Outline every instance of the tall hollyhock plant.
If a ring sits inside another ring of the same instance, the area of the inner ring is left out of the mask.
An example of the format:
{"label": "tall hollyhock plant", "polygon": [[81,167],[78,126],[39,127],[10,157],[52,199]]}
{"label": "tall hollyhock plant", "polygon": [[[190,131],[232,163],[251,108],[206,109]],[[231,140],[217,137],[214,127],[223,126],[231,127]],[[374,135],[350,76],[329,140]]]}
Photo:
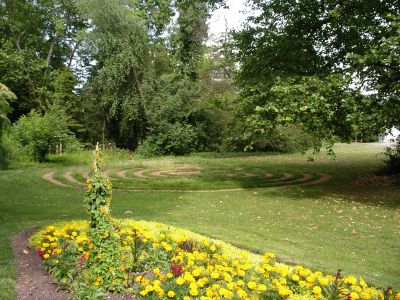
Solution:
{"label": "tall hollyhock plant", "polygon": [[89,215],[89,228],[88,233],[90,241],[89,248],[89,255],[85,263],[85,274],[87,283],[92,284],[97,287],[101,287],[111,291],[122,291],[126,283],[126,277],[125,268],[123,263],[124,259],[120,238],[116,233],[115,225],[112,220],[110,205],[112,198],[112,186],[110,180],[101,173],[101,165],[103,161],[101,158],[101,154],[98,144],[93,152],[94,158],[92,165],[92,172],[87,181],[87,191],[85,199],[85,206]]}

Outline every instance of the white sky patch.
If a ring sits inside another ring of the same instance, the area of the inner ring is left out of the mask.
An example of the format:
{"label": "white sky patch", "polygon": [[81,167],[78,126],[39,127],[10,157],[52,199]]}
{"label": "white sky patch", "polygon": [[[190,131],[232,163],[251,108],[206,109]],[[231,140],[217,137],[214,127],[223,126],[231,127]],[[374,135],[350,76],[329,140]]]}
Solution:
{"label": "white sky patch", "polygon": [[221,8],[213,12],[213,13],[208,23],[209,25],[209,40],[213,40],[215,38],[219,36],[227,31],[234,29],[238,29],[242,27],[241,25],[246,21],[246,19],[250,14],[249,9],[244,4],[248,1],[242,0],[227,0],[227,8],[225,9]]}

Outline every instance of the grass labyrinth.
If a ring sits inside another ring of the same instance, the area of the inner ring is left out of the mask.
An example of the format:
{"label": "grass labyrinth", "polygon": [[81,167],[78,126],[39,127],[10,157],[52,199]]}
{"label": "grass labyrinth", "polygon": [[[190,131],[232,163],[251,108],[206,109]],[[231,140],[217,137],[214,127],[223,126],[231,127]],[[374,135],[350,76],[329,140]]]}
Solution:
{"label": "grass labyrinth", "polygon": [[[254,167],[246,165],[226,166],[226,164],[217,164],[203,166],[184,164],[176,164],[165,167],[161,166],[136,167],[135,164],[123,166],[125,168],[111,168],[104,170],[104,174],[111,179],[115,189],[124,190],[156,190],[187,191],[209,191],[213,190],[218,191],[223,190],[225,191],[254,188],[280,187],[299,186],[317,184],[330,180],[331,176],[325,173],[307,172],[303,172],[298,170],[290,171],[275,169],[271,171],[267,166]],[[85,186],[85,182],[88,176],[88,171],[83,168],[76,168],[63,171],[52,171],[44,174],[43,178],[59,186],[72,187]]]}

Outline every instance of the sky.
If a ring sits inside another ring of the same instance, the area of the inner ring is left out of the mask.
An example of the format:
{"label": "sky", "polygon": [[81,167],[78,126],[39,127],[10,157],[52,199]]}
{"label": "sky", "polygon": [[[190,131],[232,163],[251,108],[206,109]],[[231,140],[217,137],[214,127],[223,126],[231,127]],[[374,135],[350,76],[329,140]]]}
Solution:
{"label": "sky", "polygon": [[246,8],[245,6],[246,0],[227,0],[226,3],[229,8],[225,9],[219,9],[214,12],[211,17],[209,21],[209,32],[210,38],[226,31],[226,26],[230,30],[239,28],[249,14],[245,12]]}

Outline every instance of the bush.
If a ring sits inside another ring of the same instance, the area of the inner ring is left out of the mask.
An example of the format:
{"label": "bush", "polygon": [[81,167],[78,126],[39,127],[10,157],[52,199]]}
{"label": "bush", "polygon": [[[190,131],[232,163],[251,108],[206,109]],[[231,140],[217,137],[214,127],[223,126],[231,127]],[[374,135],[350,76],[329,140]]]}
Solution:
{"label": "bush", "polygon": [[16,99],[15,94],[10,91],[4,84],[0,83],[0,169],[4,169],[8,167],[9,161],[8,152],[2,141],[4,129],[9,126],[9,121],[6,115],[11,112],[11,107],[8,103]]}
{"label": "bush", "polygon": [[171,154],[176,155],[182,155],[187,154],[197,149],[197,141],[198,139],[196,129],[192,125],[188,124],[183,124],[177,122],[173,124],[164,124],[165,126],[159,128],[158,132],[149,136],[137,149],[137,153],[144,156],[165,155]]}
{"label": "bush", "polygon": [[290,153],[304,151],[308,149],[313,145],[312,138],[297,127],[293,125],[288,125],[284,126],[278,126],[273,130],[266,133],[249,136],[245,135],[240,132],[241,128],[237,131],[235,136],[225,140],[222,150],[227,151],[257,151]]}
{"label": "bush", "polygon": [[42,162],[47,159],[48,154],[53,153],[61,143],[64,150],[73,149],[77,149],[77,142],[71,131],[67,128],[68,118],[63,112],[49,111],[43,116],[41,116],[37,113],[33,111],[26,116],[22,116],[14,125],[11,131],[11,138],[18,142],[21,147],[26,151],[32,160]]}
{"label": "bush", "polygon": [[399,174],[400,172],[400,136],[398,136],[396,140],[394,145],[390,147],[387,147],[385,152],[386,158],[386,163],[387,171],[392,174]]}
{"label": "bush", "polygon": [[0,145],[0,169],[6,169],[8,167],[9,163],[9,158],[8,153],[5,147],[1,144]]}

